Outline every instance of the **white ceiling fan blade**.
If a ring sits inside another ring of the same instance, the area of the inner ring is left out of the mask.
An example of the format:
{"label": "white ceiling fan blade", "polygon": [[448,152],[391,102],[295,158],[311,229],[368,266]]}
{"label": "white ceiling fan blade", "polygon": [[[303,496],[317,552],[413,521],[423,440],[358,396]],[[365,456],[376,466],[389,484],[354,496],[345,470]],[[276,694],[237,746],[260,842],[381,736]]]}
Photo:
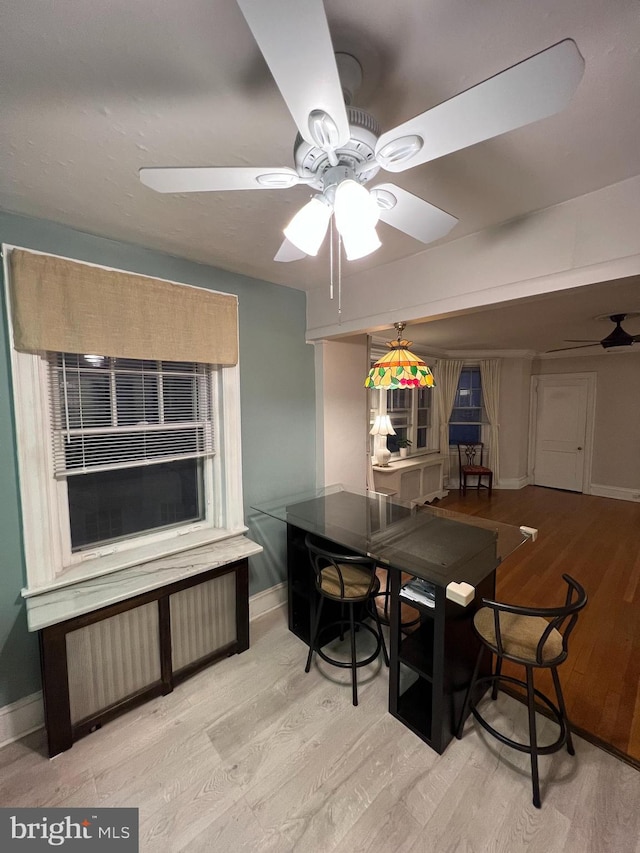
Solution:
{"label": "white ceiling fan blade", "polygon": [[[310,144],[329,150],[344,144],[350,137],[347,115],[326,16],[322,0],[236,0],[265,59],[301,135]],[[328,120],[323,120],[322,115],[328,116]]]}
{"label": "white ceiling fan blade", "polygon": [[156,168],[152,167],[139,169],[139,176],[142,183],[158,192],[167,193],[179,193],[236,190],[267,189],[287,189],[303,181],[294,169],[287,167],[196,167]]}
{"label": "white ceiling fan blade", "polygon": [[403,189],[390,183],[385,183],[372,188],[371,193],[376,197],[379,207],[379,218],[390,225],[425,243],[429,243],[446,235],[457,223],[458,219]]}
{"label": "white ceiling fan blade", "polygon": [[376,146],[376,158],[385,170],[399,172],[499,135],[559,112],[567,106],[582,76],[585,62],[572,39],[566,39],[381,135]]}
{"label": "white ceiling fan blade", "polygon": [[290,262],[303,259],[308,256],[285,238],[274,258],[275,261],[282,262]]}

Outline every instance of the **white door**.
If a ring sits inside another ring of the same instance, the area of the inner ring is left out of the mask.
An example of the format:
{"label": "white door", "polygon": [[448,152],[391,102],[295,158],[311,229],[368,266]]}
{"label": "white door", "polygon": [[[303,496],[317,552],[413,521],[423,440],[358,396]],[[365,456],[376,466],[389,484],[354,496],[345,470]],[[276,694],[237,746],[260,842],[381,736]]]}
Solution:
{"label": "white door", "polygon": [[582,492],[584,484],[585,443],[587,427],[588,380],[584,378],[555,377],[551,376],[538,376],[537,390],[533,482],[537,485]]}

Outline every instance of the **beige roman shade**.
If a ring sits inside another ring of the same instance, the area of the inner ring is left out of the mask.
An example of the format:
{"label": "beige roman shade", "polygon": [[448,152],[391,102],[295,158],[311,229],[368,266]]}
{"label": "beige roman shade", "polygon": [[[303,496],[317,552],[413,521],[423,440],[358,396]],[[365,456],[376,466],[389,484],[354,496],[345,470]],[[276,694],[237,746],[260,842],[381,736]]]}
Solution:
{"label": "beige roman shade", "polygon": [[13,249],[10,258],[11,280],[11,301],[15,348],[20,351],[33,352],[45,351],[100,354],[124,358],[209,363],[227,366],[236,364],[238,359],[238,340],[237,297],[199,288],[97,267],[52,256]]}

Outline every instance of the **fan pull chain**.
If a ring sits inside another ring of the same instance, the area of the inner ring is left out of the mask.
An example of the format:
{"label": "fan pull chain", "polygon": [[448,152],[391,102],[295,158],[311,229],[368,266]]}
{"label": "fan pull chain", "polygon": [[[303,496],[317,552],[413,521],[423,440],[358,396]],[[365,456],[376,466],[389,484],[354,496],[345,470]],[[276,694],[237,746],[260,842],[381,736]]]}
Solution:
{"label": "fan pull chain", "polygon": [[[334,289],[336,266],[337,268],[338,311],[338,322],[341,323],[342,308],[341,297],[342,271],[342,243],[340,234],[335,225],[335,217],[332,216],[330,222],[329,258],[330,264],[330,285],[329,292],[331,301],[334,299]],[[337,256],[337,263],[335,259]]]}
{"label": "fan pull chain", "polygon": [[332,216],[330,224],[330,238],[329,242],[330,258],[330,299],[333,300],[334,296],[334,221]]}
{"label": "fan pull chain", "polygon": [[341,297],[342,273],[342,242],[340,233],[338,232],[337,240],[338,244],[338,314],[338,322],[341,323],[341,316],[342,312]]}

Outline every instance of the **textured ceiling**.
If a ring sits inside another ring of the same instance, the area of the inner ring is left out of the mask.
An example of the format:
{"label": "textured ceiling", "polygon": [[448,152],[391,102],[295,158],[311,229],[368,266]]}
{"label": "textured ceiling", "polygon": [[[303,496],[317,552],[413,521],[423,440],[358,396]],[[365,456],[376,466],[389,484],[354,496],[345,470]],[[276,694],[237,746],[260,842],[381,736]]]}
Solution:
{"label": "textured ceiling", "polygon": [[[0,208],[56,221],[93,233],[135,243],[274,282],[307,289],[326,282],[327,260],[324,254],[291,264],[276,264],[272,259],[282,239],[281,229],[308,197],[308,189],[162,196],[141,185],[136,174],[140,166],[291,165],[295,126],[234,0],[91,0],[45,1],[4,0],[0,14]],[[355,103],[374,113],[384,131],[566,37],[574,38],[586,62],[584,77],[568,110],[537,123],[395,176],[398,184],[455,215],[460,221],[447,239],[455,238],[599,188],[640,173],[640,50],[640,5],[635,0],[405,0],[325,0],[334,47],[355,54],[364,68],[364,83]],[[423,250],[423,245],[381,223],[382,248],[353,269],[386,263]]]}

